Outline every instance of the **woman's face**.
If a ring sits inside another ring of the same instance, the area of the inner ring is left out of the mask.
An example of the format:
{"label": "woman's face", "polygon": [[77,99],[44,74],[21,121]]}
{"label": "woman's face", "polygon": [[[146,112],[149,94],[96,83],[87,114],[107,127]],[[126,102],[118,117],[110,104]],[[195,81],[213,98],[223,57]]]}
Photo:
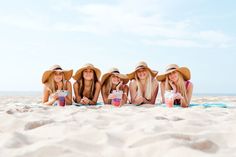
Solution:
{"label": "woman's face", "polygon": [[138,72],[136,72],[139,79],[141,80],[146,79],[147,75],[147,69],[143,68],[138,70],[136,71]]}
{"label": "woman's face", "polygon": [[54,74],[54,81],[57,83],[61,81],[62,81],[63,77],[63,72],[57,71],[55,71]]}
{"label": "woman's face", "polygon": [[83,72],[83,76],[85,80],[90,80],[88,81],[93,80],[94,75],[94,71],[91,69],[85,69]]}
{"label": "woman's face", "polygon": [[111,75],[111,80],[113,85],[114,83],[116,85],[121,81],[119,77],[115,75]]}
{"label": "woman's face", "polygon": [[168,75],[169,79],[170,80],[176,83],[178,80],[178,73],[175,71],[172,72]]}

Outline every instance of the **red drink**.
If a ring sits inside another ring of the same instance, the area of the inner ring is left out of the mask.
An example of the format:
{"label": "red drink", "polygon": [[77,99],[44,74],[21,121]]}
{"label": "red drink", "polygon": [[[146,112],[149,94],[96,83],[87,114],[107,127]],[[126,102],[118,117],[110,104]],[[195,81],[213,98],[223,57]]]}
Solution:
{"label": "red drink", "polygon": [[114,98],[113,100],[112,98],[112,105],[117,106],[117,107],[120,106],[121,101],[122,100],[118,98]]}
{"label": "red drink", "polygon": [[59,99],[59,106],[63,106],[64,108],[65,104],[65,97],[64,96],[60,96]]}

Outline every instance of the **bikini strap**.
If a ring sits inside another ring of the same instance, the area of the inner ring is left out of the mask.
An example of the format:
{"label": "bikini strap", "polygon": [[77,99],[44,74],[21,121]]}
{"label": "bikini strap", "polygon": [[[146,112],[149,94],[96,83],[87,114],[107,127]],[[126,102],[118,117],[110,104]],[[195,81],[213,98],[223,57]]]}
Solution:
{"label": "bikini strap", "polygon": [[63,90],[67,90],[67,81],[66,79],[63,83]]}
{"label": "bikini strap", "polygon": [[186,88],[187,90],[190,83],[190,81],[187,81],[186,84]]}

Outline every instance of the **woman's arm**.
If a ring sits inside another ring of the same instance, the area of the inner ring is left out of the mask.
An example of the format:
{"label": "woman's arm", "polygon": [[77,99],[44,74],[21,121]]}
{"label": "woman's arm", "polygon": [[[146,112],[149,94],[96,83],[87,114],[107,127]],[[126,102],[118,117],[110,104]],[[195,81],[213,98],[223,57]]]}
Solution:
{"label": "woman's arm", "polygon": [[159,89],[159,85],[157,80],[154,80],[154,90],[151,100],[151,104],[155,104],[156,99]]}
{"label": "woman's arm", "polygon": [[126,104],[128,99],[128,95],[129,89],[128,85],[123,85],[124,87],[123,88],[123,92],[121,104],[122,105]]}
{"label": "woman's arm", "polygon": [[71,105],[72,103],[72,87],[71,82],[67,81],[66,80],[66,84],[68,93],[69,94],[65,97],[66,105]]}
{"label": "woman's arm", "polygon": [[54,95],[50,101],[49,99],[50,93],[47,86],[45,84],[44,86],[43,92],[43,96],[42,100],[43,104],[47,105],[51,105],[50,106],[54,104],[54,102],[58,99],[57,95]]}
{"label": "woman's arm", "polygon": [[181,98],[181,106],[184,107],[188,107],[191,101],[193,88],[193,85],[190,81],[187,89],[187,103],[186,100],[183,98]]}
{"label": "woman's arm", "polygon": [[80,103],[81,99],[81,96],[79,94],[79,86],[78,82],[75,82],[73,85],[74,92],[75,96],[75,99],[76,103]]}
{"label": "woman's arm", "polygon": [[136,88],[137,89],[136,81],[134,79],[129,85],[130,92],[131,96],[131,103],[134,104],[142,104],[143,102],[143,97],[142,96],[138,96],[137,92]]}
{"label": "woman's arm", "polygon": [[104,104],[111,104],[111,102],[108,98],[108,96],[105,91],[105,86],[102,86],[101,92]]}
{"label": "woman's arm", "polygon": [[165,82],[163,80],[160,84],[161,94],[162,103],[165,103],[165,96],[164,98],[165,90]]}
{"label": "woman's arm", "polygon": [[93,99],[89,101],[89,104],[92,105],[96,105],[97,103],[97,102],[101,88],[101,86],[100,82],[96,82],[95,88],[96,86],[95,93]]}

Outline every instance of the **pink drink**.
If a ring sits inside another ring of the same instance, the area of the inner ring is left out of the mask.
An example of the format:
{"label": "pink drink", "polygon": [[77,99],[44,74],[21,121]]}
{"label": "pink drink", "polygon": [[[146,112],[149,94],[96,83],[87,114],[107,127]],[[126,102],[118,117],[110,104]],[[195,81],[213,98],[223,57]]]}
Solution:
{"label": "pink drink", "polygon": [[63,106],[64,108],[65,104],[65,97],[63,96],[59,96],[59,106]]}
{"label": "pink drink", "polygon": [[174,92],[172,91],[165,91],[165,103],[167,107],[173,107],[174,101]]}
{"label": "pink drink", "polygon": [[112,105],[117,106],[117,107],[120,106],[121,101],[122,100],[118,98],[114,98],[113,100],[112,98]]}
{"label": "pink drink", "polygon": [[170,108],[173,107],[174,101],[174,99],[172,98],[165,98],[165,102],[166,106]]}
{"label": "pink drink", "polygon": [[117,106],[117,107],[121,105],[122,95],[123,95],[123,91],[119,91],[113,90],[112,94],[113,96],[112,101],[112,105]]}

